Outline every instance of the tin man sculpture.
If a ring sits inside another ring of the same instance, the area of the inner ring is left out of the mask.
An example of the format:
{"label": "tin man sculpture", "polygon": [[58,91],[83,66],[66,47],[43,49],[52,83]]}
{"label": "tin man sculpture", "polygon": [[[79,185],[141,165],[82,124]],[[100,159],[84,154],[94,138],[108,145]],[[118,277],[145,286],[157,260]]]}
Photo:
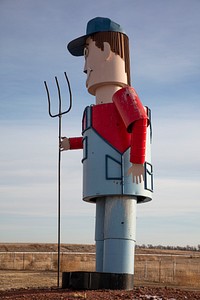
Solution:
{"label": "tin man sculpture", "polygon": [[[87,25],[86,34],[68,43],[68,50],[73,56],[85,56],[84,71],[87,75],[86,86],[89,93],[95,96],[96,101],[95,105],[87,106],[84,112],[82,123],[82,137],[62,138],[61,150],[83,149],[83,200],[96,204],[96,226],[95,230],[96,252],[96,273],[100,274],[106,278],[106,274],[112,274],[111,278],[117,278],[118,284],[106,283],[107,288],[132,288],[134,269],[134,254],[136,235],[136,204],[151,201],[153,189],[153,175],[151,161],[151,117],[150,110],[143,106],[134,88],[130,86],[129,39],[120,25],[107,18],[98,17],[89,21]],[[100,279],[97,287],[106,288]]]}

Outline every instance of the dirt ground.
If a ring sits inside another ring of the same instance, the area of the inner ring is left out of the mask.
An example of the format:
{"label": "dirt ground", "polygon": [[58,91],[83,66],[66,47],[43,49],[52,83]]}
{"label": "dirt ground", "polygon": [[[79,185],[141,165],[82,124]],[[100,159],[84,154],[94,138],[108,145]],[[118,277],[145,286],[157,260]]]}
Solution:
{"label": "dirt ground", "polygon": [[46,272],[12,271],[0,271],[0,299],[5,300],[47,300],[69,300],[80,299],[97,300],[104,299],[115,300],[119,299],[146,300],[146,299],[153,300],[178,300],[189,299],[193,300],[200,299],[200,289],[199,291],[179,289],[170,287],[146,286],[136,286],[132,291],[111,291],[109,290],[105,291],[101,290],[95,291],[79,291],[65,290],[56,287],[57,285],[57,272]]}

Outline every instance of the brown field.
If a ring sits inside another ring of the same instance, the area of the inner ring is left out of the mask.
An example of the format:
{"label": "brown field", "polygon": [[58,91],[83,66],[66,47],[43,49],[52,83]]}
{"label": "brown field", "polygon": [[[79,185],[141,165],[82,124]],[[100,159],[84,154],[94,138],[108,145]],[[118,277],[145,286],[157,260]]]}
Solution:
{"label": "brown field", "polygon": [[[45,243],[0,243],[0,252],[57,252],[57,244]],[[83,244],[85,245],[79,244],[61,244],[61,252],[95,252],[95,245],[91,245]]]}
{"label": "brown field", "polygon": [[[56,288],[57,282],[57,253],[56,255],[57,247],[55,244],[0,244],[0,299],[64,299],[84,298],[89,299],[161,299],[200,299],[200,253],[191,251],[162,250],[156,249],[137,249],[135,263],[135,287],[133,291],[86,291],[88,292],[65,291]],[[61,271],[86,270],[93,271],[95,262],[95,245],[62,245],[61,250],[63,257]],[[6,266],[5,260],[8,256],[10,260]],[[18,262],[14,265],[12,261],[14,259]],[[153,298],[145,297],[149,295]],[[20,262],[23,258],[23,264]],[[64,260],[65,256],[68,259]]]}

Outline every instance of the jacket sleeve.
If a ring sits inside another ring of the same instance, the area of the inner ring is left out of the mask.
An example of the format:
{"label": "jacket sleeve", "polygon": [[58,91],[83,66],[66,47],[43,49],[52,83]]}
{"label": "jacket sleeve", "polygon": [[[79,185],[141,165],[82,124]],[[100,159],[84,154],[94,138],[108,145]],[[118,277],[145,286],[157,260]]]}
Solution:
{"label": "jacket sleeve", "polygon": [[132,127],[131,139],[131,143],[130,160],[132,163],[139,164],[144,164],[145,160],[146,145],[146,141],[147,123],[147,119],[142,119],[135,121]]}
{"label": "jacket sleeve", "polygon": [[74,138],[69,138],[70,148],[70,150],[83,149],[83,146],[82,137],[72,137]]}
{"label": "jacket sleeve", "polygon": [[146,134],[148,122],[148,117],[146,111],[133,87],[125,87],[116,92],[113,96],[113,101],[116,106],[119,113],[128,131],[131,135],[131,145],[130,158],[130,162],[137,164],[142,164],[145,162],[146,142]]}

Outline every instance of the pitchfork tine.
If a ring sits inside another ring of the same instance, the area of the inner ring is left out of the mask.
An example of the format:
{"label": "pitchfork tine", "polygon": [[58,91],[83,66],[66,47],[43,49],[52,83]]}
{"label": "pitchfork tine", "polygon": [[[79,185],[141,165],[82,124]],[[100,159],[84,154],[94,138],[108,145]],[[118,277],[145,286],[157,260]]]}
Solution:
{"label": "pitchfork tine", "polygon": [[51,113],[51,107],[50,100],[50,96],[48,88],[46,81],[44,81],[45,86],[47,94],[48,102],[48,111],[50,116],[53,117],[53,115]]}

